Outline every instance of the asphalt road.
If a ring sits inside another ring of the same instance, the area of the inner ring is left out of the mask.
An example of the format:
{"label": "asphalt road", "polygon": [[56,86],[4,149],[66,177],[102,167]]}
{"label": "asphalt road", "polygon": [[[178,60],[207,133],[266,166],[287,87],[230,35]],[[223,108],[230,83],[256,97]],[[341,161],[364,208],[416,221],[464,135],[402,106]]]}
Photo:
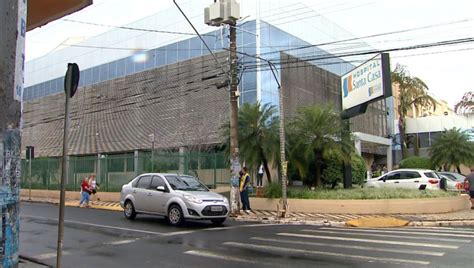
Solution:
{"label": "asphalt road", "polygon": [[[135,221],[127,221],[120,212],[67,207],[66,212],[63,267],[227,267],[376,267],[471,267],[474,262],[474,228],[430,228],[358,229],[296,225],[272,225],[245,223],[229,220],[221,227],[215,227],[206,222],[193,222],[179,228],[168,226],[163,218],[139,215]],[[48,204],[30,203],[21,203],[20,254],[38,259],[51,265],[55,264],[58,206]]]}

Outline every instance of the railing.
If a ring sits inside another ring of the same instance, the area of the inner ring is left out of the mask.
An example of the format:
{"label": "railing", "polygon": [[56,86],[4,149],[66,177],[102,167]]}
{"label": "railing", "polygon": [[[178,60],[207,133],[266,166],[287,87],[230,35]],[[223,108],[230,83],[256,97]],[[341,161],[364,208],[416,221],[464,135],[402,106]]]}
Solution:
{"label": "railing", "polygon": [[[109,192],[120,191],[122,185],[128,182],[135,177],[141,174],[153,172],[172,173],[179,173],[191,175],[198,177],[203,183],[212,188],[221,185],[229,183],[230,173],[227,165],[228,161],[224,154],[220,153],[153,153],[153,160],[150,152],[139,152],[138,155],[130,154],[101,155],[93,156],[70,156],[68,160],[68,174],[66,178],[66,189],[69,191],[80,191],[80,186],[83,178],[86,178],[93,174],[96,175],[100,190]],[[27,160],[22,160],[22,165],[21,188],[27,188],[38,189],[58,190],[60,182],[61,162],[61,158],[36,158],[31,161],[31,165]]]}

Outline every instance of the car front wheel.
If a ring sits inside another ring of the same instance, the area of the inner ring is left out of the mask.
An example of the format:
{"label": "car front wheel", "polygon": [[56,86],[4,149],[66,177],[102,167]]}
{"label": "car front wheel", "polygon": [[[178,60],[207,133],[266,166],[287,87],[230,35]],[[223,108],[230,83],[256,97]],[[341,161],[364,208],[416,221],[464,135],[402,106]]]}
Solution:
{"label": "car front wheel", "polygon": [[182,210],[179,205],[173,205],[168,209],[168,213],[167,218],[169,224],[175,226],[180,226],[184,221],[184,216]]}
{"label": "car front wheel", "polygon": [[133,203],[129,200],[125,202],[124,209],[124,214],[127,219],[131,220],[135,219],[135,218],[137,214],[134,208],[134,207]]}

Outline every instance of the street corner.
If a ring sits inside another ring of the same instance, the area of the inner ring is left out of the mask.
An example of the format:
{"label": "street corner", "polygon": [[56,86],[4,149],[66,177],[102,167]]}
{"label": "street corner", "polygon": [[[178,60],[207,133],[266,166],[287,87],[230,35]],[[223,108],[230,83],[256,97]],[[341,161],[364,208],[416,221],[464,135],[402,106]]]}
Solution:
{"label": "street corner", "polygon": [[406,220],[400,219],[393,217],[362,217],[360,218],[347,221],[346,222],[346,226],[351,227],[364,227],[381,228],[396,227],[400,227],[407,226],[410,222]]}

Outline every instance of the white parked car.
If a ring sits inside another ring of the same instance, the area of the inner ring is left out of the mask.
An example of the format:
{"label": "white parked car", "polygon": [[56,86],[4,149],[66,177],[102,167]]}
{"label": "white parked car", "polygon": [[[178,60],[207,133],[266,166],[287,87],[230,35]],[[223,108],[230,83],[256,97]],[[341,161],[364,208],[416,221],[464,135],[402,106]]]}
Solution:
{"label": "white parked car", "polygon": [[368,180],[364,183],[364,187],[373,188],[380,188],[384,187],[397,188],[407,188],[424,190],[425,189],[439,189],[439,184],[440,178],[436,172],[432,170],[422,169],[400,169],[391,171],[379,177],[373,178]]}

